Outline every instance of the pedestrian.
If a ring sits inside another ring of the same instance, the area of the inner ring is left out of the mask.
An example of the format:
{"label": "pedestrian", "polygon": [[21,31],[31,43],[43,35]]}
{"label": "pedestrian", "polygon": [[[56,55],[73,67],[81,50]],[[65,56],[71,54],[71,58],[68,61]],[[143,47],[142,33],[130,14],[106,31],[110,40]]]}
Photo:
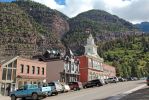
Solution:
{"label": "pedestrian", "polygon": [[10,93],[10,83],[6,89],[7,90],[7,94],[9,97]]}

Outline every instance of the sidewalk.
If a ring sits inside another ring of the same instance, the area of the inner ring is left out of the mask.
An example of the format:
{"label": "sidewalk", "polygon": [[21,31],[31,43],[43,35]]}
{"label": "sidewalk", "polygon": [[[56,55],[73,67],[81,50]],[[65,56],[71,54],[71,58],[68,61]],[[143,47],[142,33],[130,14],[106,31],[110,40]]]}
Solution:
{"label": "sidewalk", "polygon": [[120,99],[121,100],[149,100],[149,87],[145,87],[145,88],[138,90]]}
{"label": "sidewalk", "polygon": [[0,100],[9,100],[12,99],[8,96],[4,96],[0,95]]}

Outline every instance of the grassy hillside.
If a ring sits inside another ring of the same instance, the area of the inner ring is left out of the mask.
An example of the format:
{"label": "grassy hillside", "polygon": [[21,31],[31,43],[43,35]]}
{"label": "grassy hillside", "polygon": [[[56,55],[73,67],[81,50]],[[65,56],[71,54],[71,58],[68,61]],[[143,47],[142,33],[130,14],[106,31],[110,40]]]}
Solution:
{"label": "grassy hillside", "polygon": [[[39,31],[36,30],[36,26],[37,26],[35,22],[23,11],[15,4],[11,3],[0,3],[0,21],[1,25],[0,30],[0,55],[3,56],[12,56],[17,55],[30,56],[34,54],[39,50],[37,50],[37,46],[36,44],[39,38],[40,38],[39,33],[40,35]],[[39,25],[38,27],[40,27]]]}
{"label": "grassy hillside", "polygon": [[127,38],[119,39],[101,44],[98,50],[99,54],[104,58],[105,62],[106,62],[112,65],[116,66],[117,70],[118,73],[116,74],[124,77],[133,76],[138,77],[148,75],[149,73],[149,36],[141,35],[143,36],[128,36]]}

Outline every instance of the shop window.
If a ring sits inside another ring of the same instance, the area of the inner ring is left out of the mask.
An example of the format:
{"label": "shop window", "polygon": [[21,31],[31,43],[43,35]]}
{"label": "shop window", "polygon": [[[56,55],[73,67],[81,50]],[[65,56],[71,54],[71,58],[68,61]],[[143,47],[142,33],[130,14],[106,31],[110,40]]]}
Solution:
{"label": "shop window", "polygon": [[12,73],[12,69],[8,69],[7,76],[7,80],[11,80]]}
{"label": "shop window", "polygon": [[16,68],[17,64],[17,60],[15,60],[13,64],[13,67]]}
{"label": "shop window", "polygon": [[13,69],[12,78],[13,82],[16,82],[16,69]]}
{"label": "shop window", "polygon": [[42,75],[44,75],[44,68],[42,68]]}
{"label": "shop window", "polygon": [[21,73],[25,72],[24,71],[24,66],[25,65],[21,64]]}
{"label": "shop window", "polygon": [[3,68],[2,80],[6,80],[6,68]]}

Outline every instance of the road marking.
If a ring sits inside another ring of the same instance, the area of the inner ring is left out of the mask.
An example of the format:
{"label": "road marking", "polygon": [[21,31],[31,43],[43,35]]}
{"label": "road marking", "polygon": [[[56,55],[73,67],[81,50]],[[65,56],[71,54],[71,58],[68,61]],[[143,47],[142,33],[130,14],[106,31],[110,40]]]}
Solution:
{"label": "road marking", "polygon": [[144,84],[135,88],[125,92],[121,94],[116,95],[108,98],[107,100],[118,100],[125,96],[126,96],[131,93],[136,91],[146,86],[146,84]]}
{"label": "road marking", "polygon": [[144,84],[142,85],[137,87],[128,91],[124,92],[124,94],[129,94],[133,92],[142,88],[146,86],[146,84]]}

